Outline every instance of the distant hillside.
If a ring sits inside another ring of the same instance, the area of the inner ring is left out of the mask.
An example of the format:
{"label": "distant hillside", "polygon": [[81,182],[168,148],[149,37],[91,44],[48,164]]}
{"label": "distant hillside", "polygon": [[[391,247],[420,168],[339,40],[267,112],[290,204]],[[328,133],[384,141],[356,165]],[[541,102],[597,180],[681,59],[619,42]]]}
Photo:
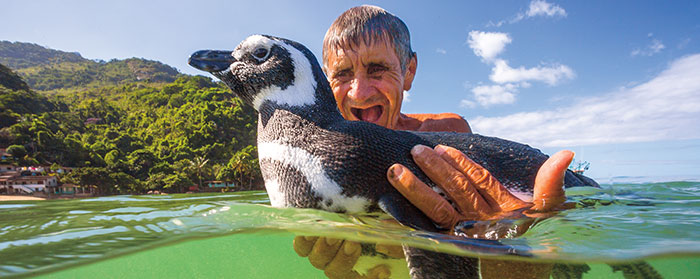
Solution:
{"label": "distant hillside", "polygon": [[161,82],[170,83],[182,75],[174,68],[160,62],[138,58],[132,58],[124,60],[112,60],[108,62],[85,59],[78,53],[66,52],[50,49],[31,43],[0,41],[0,63],[12,69],[25,80],[32,89],[43,91],[62,88],[81,87],[90,87],[94,88],[109,85],[115,85],[138,81]]}
{"label": "distant hillside", "polygon": [[47,97],[33,92],[21,78],[10,69],[0,63],[0,128],[8,127],[17,123],[20,119],[22,114],[38,114],[53,111],[62,111],[66,110],[65,106],[61,106],[49,101]]}
{"label": "distant hillside", "polygon": [[0,65],[0,85],[8,89],[13,90],[29,90],[28,85],[16,74],[12,70],[1,64]]}
{"label": "distant hillside", "polygon": [[235,182],[235,190],[261,189],[261,176],[257,157],[256,140],[257,113],[238,98],[232,98],[230,91],[225,85],[202,76],[191,76],[178,73],[176,69],[159,62],[135,58],[105,62],[88,60],[77,54],[48,49],[35,44],[0,42],[0,68],[0,147],[14,150],[17,155],[0,162],[21,166],[73,166],[74,171],[60,177],[62,183],[97,187],[100,194],[146,193],[151,190],[170,192],[181,192],[207,188],[207,181]]}

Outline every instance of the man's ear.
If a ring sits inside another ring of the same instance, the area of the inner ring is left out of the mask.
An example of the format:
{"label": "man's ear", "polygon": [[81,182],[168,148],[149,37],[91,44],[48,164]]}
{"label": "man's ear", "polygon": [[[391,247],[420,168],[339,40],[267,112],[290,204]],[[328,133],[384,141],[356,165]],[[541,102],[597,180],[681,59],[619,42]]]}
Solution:
{"label": "man's ear", "polygon": [[417,55],[415,52],[409,61],[407,65],[404,78],[403,90],[406,91],[410,90],[416,73],[417,67]]}

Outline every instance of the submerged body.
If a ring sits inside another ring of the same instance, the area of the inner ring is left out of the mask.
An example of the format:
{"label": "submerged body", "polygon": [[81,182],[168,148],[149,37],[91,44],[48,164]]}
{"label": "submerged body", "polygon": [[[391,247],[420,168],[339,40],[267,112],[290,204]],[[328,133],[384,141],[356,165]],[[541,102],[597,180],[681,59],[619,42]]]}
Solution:
{"label": "submerged body", "polygon": [[[488,170],[508,189],[523,196],[532,196],[535,175],[547,156],[528,146],[496,138],[464,133],[395,131],[370,123],[345,120],[339,112],[329,85],[314,56],[306,47],[295,42],[275,37],[255,35],[245,40],[233,52],[217,51],[199,51],[190,58],[190,64],[200,69],[210,72],[228,85],[234,93],[259,112],[258,147],[260,164],[267,191],[273,206],[284,207],[314,208],[337,212],[364,213],[384,211],[403,224],[426,231],[441,231],[436,225],[389,184],[385,176],[390,166],[396,163],[403,164],[428,185],[435,186],[413,161],[409,150],[419,144],[432,147],[441,144],[457,148]],[[405,252],[413,278],[458,278],[479,276],[474,259],[446,255],[405,246]],[[598,185],[590,179],[568,172],[565,178],[565,186]]]}

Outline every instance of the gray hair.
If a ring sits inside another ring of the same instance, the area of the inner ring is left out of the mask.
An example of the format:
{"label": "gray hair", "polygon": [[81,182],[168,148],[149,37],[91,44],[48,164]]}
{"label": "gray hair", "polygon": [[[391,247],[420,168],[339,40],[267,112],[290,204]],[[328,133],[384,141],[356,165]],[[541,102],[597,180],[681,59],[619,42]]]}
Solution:
{"label": "gray hair", "polygon": [[395,53],[399,59],[402,72],[405,72],[410,59],[415,56],[410,44],[410,35],[407,27],[403,21],[394,15],[379,7],[368,5],[364,5],[349,9],[339,16],[332,24],[329,28],[324,38],[323,45],[323,68],[326,72],[327,64],[327,60],[330,52],[335,52],[339,49],[344,48],[352,49],[362,43],[370,47],[374,43],[383,41],[394,47]]}

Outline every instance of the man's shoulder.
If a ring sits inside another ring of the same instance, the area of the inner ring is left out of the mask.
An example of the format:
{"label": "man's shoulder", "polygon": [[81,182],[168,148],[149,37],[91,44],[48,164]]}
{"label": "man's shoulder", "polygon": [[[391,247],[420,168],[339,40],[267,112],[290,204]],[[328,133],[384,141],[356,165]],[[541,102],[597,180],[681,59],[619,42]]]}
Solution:
{"label": "man's shoulder", "polygon": [[471,129],[467,121],[459,115],[454,113],[440,113],[436,114],[405,114],[404,116],[413,124],[410,130],[438,132],[447,131],[470,133]]}

